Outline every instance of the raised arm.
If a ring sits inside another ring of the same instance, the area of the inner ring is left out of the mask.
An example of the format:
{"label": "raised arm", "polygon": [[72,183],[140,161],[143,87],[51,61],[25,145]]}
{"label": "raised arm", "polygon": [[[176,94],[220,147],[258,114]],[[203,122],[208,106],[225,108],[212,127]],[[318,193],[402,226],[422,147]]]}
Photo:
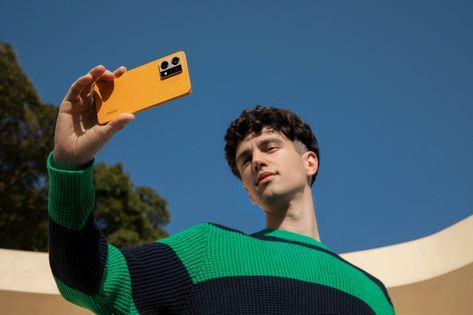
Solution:
{"label": "raised arm", "polygon": [[130,277],[125,258],[119,250],[108,244],[106,240],[95,225],[93,214],[95,191],[92,181],[93,157],[112,136],[135,117],[130,114],[123,114],[106,125],[98,125],[91,86],[98,80],[112,80],[127,71],[123,66],[112,73],[102,66],[98,66],[72,84],[60,107],[56,125],[54,150],[50,155],[47,162],[50,182],[48,211],[49,215],[49,252],[51,268],[60,292],[67,300],[101,314],[129,313],[132,306]]}

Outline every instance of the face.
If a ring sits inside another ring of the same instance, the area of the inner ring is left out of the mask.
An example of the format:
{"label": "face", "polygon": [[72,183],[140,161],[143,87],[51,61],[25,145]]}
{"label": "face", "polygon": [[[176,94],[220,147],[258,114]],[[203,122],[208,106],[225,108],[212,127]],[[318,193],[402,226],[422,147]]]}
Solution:
{"label": "face", "polygon": [[317,159],[315,153],[309,151],[303,152],[298,143],[294,143],[278,132],[273,131],[267,128],[263,128],[262,132],[257,134],[253,133],[244,138],[238,145],[236,151],[236,164],[239,171],[245,189],[248,193],[251,200],[264,208],[277,206],[280,203],[285,203],[291,200],[295,196],[310,187],[310,177],[315,174],[317,167]]}

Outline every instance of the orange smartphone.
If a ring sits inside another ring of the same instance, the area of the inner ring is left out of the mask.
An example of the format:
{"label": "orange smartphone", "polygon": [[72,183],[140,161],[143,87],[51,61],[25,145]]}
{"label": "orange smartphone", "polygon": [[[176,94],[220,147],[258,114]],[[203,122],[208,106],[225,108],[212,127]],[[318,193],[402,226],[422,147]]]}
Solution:
{"label": "orange smartphone", "polygon": [[122,76],[112,81],[103,81],[97,82],[94,86],[94,94],[98,120],[99,124],[104,124],[110,121],[122,113],[135,113],[191,93],[191,85],[188,67],[186,57],[184,51],[179,51],[125,72]]}

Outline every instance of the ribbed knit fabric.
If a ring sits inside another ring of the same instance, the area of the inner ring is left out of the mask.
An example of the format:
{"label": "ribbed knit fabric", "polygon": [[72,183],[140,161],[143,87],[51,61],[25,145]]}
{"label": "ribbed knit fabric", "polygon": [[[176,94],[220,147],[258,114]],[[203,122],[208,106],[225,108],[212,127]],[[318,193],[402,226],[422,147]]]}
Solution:
{"label": "ribbed knit fabric", "polygon": [[51,267],[61,294],[71,302],[89,309],[99,314],[395,314],[393,307],[385,287],[378,279],[346,261],[315,239],[284,230],[266,229],[250,235],[215,223],[203,223],[151,244],[123,249],[118,249],[108,243],[95,225],[92,212],[94,199],[94,190],[92,182],[92,163],[83,170],[66,171],[55,168],[50,154],[48,161],[50,180],[49,207],[50,220],[49,245]]}

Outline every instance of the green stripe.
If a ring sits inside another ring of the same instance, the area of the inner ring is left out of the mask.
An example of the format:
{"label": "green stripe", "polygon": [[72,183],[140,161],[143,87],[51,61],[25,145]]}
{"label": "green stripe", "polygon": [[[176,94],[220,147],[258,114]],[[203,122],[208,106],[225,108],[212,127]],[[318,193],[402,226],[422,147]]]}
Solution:
{"label": "green stripe", "polygon": [[208,235],[210,224],[204,223],[189,228],[166,238],[161,239],[156,242],[165,244],[171,247],[185,267],[194,283],[196,282],[196,278],[201,271],[202,261],[205,259],[207,247]]}
{"label": "green stripe", "polygon": [[70,302],[90,310],[97,314],[139,314],[132,300],[132,294],[131,281],[126,261],[122,253],[112,245],[108,245],[108,257],[103,279],[97,294],[92,296],[83,293],[64,284],[57,277],[55,280],[58,288],[62,296]]}
{"label": "green stripe", "polygon": [[136,311],[136,308],[133,303],[132,298],[132,290],[130,274],[128,268],[125,258],[121,251],[112,245],[108,243],[108,256],[105,271],[104,280],[100,287],[99,294],[107,297],[111,302],[114,309],[124,314],[133,314],[133,310]]}
{"label": "green stripe", "polygon": [[87,218],[90,214],[94,206],[95,192],[92,180],[93,165],[93,161],[84,169],[75,171],[67,170],[62,170],[54,167],[53,162],[53,152],[51,152],[47,160],[47,165],[49,176],[49,184],[48,211],[50,216],[55,222],[72,230],[78,231],[83,228]]}
{"label": "green stripe", "polygon": [[55,278],[56,283],[59,290],[62,296],[68,301],[79,306],[86,308],[92,311],[97,314],[113,314],[113,310],[105,305],[98,295],[92,296],[83,293],[68,286],[63,283],[57,278]]}

